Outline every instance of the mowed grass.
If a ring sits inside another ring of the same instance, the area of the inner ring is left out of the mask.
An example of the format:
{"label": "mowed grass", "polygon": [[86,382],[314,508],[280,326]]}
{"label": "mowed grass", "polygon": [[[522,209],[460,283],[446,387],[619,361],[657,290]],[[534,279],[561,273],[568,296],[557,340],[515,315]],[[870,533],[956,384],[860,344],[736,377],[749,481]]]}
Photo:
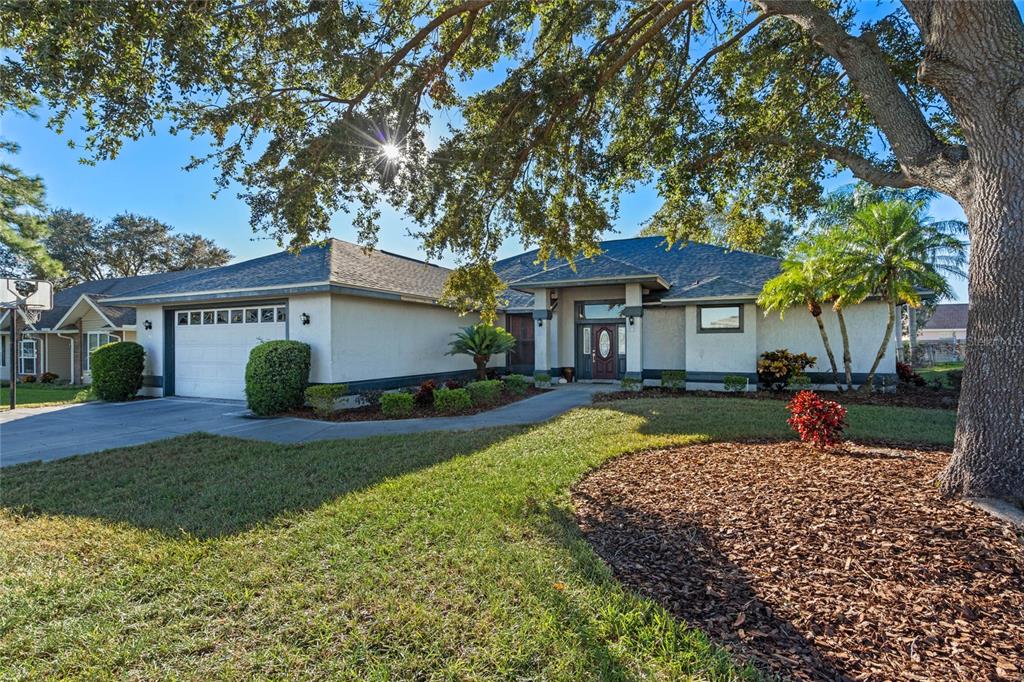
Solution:
{"label": "mowed grass", "polygon": [[[587,471],[624,451],[717,439],[790,436],[782,402],[683,398],[630,400],[576,410],[545,425],[285,446],[198,435],[44,464],[23,465],[0,471],[0,678],[231,679],[272,678],[359,679],[745,679],[757,677],[659,606],[623,589],[580,536],[573,519],[568,490]],[[851,436],[950,444],[953,431],[952,412],[851,406]]]}
{"label": "mowed grass", "polygon": [[940,379],[946,387],[952,387],[947,374],[951,371],[962,371],[964,366],[964,362],[951,362],[949,363],[938,363],[930,367],[915,370],[929,383],[936,379]]}
{"label": "mowed grass", "polygon": [[[78,393],[84,389],[80,386],[59,386],[24,384],[18,384],[16,388],[16,399],[19,407],[38,407],[68,403],[74,401]],[[10,398],[9,387],[0,387],[0,409],[9,409],[9,402]]]}

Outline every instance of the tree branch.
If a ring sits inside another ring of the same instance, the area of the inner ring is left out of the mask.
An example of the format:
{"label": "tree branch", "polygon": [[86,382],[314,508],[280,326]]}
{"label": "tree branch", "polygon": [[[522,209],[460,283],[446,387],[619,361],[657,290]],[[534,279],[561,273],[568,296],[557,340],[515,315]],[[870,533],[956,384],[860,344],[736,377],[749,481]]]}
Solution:
{"label": "tree branch", "polygon": [[694,65],[686,79],[680,88],[680,92],[685,92],[692,83],[698,73],[718,54],[728,49],[739,41],[761,23],[772,15],[769,11],[759,15],[752,21],[746,25],[730,38],[710,50]]}
{"label": "tree branch", "polygon": [[681,14],[701,0],[684,0],[684,1],[662,12],[644,33],[634,42],[629,47],[618,59],[601,71],[597,81],[598,89],[606,83],[648,43]]}
{"label": "tree branch", "polygon": [[954,195],[963,189],[961,177],[966,159],[961,150],[941,142],[928,125],[921,110],[903,91],[871,34],[853,37],[825,10],[806,0],[754,0],[763,10],[784,16],[801,27],[819,47],[842,64],[852,84],[857,88],[893,151],[906,177],[913,178],[915,182]]}
{"label": "tree branch", "polygon": [[353,99],[348,109],[349,113],[360,103],[365,99],[384,75],[396,66],[415,48],[421,44],[432,33],[452,17],[469,12],[477,12],[493,2],[493,0],[468,0],[461,4],[449,8],[440,14],[428,23],[400,48],[386,61],[377,68],[359,93]]}

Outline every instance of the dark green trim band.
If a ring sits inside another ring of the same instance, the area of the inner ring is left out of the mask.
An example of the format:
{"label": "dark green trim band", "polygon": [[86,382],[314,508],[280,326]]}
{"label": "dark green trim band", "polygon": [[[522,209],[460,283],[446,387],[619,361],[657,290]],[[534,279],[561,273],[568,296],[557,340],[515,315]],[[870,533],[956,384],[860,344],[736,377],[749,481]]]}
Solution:
{"label": "dark green trim band", "polygon": [[552,310],[538,310],[534,309],[532,313],[534,320],[548,320],[552,319]]}
{"label": "dark green trim band", "polygon": [[[471,369],[452,372],[444,372],[424,374],[399,376],[377,379],[340,382],[348,385],[350,393],[357,393],[361,390],[386,390],[416,386],[428,380],[442,381],[453,379],[464,383],[475,379],[476,370]],[[504,367],[487,368],[501,374],[506,372]]]}
{"label": "dark green trim band", "polygon": [[643,317],[643,306],[628,306],[623,309],[623,317]]}
{"label": "dark green trim band", "polygon": [[142,379],[143,383],[143,387],[154,388],[163,388],[163,376],[159,375],[143,375]]}

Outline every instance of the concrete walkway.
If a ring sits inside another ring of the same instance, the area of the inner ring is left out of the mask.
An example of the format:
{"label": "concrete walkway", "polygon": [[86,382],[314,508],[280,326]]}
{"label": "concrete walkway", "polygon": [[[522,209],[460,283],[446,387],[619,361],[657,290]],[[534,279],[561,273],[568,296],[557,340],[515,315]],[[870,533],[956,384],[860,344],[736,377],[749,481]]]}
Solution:
{"label": "concrete walkway", "polygon": [[180,398],[168,398],[120,403],[92,403],[36,408],[20,408],[0,414],[0,467],[38,460],[46,461],[113,448],[140,444],[190,433],[199,432],[281,443],[289,443],[440,431],[455,431],[543,422],[575,407],[590,404],[592,393],[617,389],[614,385],[572,384],[483,413],[458,417],[336,423],[294,418],[250,419],[242,402]]}

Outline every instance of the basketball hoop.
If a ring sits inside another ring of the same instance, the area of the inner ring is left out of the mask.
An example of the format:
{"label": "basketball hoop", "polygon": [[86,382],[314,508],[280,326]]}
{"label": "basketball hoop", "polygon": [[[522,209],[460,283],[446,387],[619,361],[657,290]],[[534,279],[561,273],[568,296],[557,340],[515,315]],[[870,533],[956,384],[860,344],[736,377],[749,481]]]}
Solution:
{"label": "basketball hoop", "polygon": [[51,310],[53,306],[53,289],[51,281],[13,278],[0,279],[0,305],[4,308],[20,308],[26,311],[40,311]]}
{"label": "basketball hoop", "polygon": [[34,325],[40,321],[41,315],[42,310],[36,309],[27,309],[23,312],[26,319],[30,324]]}

